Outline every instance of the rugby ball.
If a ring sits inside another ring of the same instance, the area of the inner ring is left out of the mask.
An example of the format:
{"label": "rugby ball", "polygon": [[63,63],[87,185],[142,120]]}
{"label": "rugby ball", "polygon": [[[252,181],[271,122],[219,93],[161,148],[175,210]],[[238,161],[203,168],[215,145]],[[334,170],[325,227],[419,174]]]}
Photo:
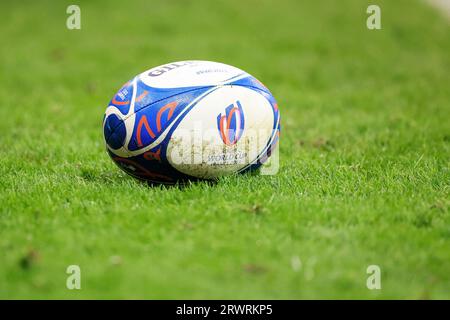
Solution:
{"label": "rugby ball", "polygon": [[150,69],[136,76],[121,87],[111,100],[105,112],[103,123],[103,131],[108,154],[117,165],[127,173],[137,178],[153,182],[169,184],[198,179],[214,179],[221,176],[257,169],[271,154],[278,141],[280,126],[280,115],[276,101],[268,89],[259,81],[249,74],[235,67],[221,63],[206,61],[182,61],[167,64]]}

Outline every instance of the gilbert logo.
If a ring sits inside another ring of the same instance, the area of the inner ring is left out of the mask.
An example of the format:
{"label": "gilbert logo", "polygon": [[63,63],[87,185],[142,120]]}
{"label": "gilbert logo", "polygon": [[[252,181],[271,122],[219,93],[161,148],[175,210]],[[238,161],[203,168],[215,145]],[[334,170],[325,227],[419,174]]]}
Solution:
{"label": "gilbert logo", "polygon": [[150,71],[148,74],[148,76],[155,77],[157,77],[165,73],[174,69],[195,63],[192,61],[182,61],[184,62],[179,62],[167,64],[151,70]]}
{"label": "gilbert logo", "polygon": [[241,137],[243,132],[245,123],[243,110],[239,100],[234,103],[229,105],[225,110],[225,114],[222,113],[218,115],[217,120],[218,131],[225,145],[231,146],[237,143]]}

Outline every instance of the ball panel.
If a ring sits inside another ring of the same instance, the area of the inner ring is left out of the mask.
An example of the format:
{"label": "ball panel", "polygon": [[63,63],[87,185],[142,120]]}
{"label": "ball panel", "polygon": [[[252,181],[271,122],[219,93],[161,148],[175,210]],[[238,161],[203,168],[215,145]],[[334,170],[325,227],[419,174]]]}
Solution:
{"label": "ball panel", "polygon": [[250,88],[239,86],[223,86],[202,99],[184,118],[176,128],[169,139],[166,157],[170,164],[179,171],[189,175],[201,178],[212,178],[241,170],[256,160],[263,150],[267,148],[273,134],[274,113],[271,103],[257,91]]}
{"label": "ball panel", "polygon": [[126,129],[122,119],[120,119],[116,114],[110,114],[104,121],[104,135],[107,145],[114,149],[118,149],[124,145],[126,137]]}
{"label": "ball panel", "polygon": [[172,88],[195,87],[201,87],[217,85],[223,83],[228,82],[241,76],[244,77],[249,75],[245,72],[235,67],[220,63],[207,61],[194,61],[182,61],[171,63],[153,68],[144,72],[139,75],[140,80],[147,85],[154,88]]}

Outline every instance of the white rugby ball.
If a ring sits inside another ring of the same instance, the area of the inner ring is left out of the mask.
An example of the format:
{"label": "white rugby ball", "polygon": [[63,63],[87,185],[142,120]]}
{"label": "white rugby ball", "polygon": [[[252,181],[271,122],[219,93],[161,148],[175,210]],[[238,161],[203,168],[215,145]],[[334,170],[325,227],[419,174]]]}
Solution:
{"label": "white rugby ball", "polygon": [[181,61],[167,64],[150,69],[138,75],[123,85],[114,96],[107,107],[103,122],[103,129],[108,153],[116,164],[127,173],[139,179],[168,184],[195,179],[212,179],[229,174],[257,169],[271,154],[278,141],[280,126],[280,116],[277,104],[269,90],[259,81],[249,74],[237,68],[221,63],[206,61]]}

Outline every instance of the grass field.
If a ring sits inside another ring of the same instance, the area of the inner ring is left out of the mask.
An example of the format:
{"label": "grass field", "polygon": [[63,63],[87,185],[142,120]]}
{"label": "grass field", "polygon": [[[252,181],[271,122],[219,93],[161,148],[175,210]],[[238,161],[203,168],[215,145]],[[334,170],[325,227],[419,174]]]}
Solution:
{"label": "grass field", "polygon": [[[432,298],[450,298],[450,216],[449,212],[450,106],[450,53],[449,21],[423,1],[312,1],[226,0],[210,1],[76,1],[81,8],[82,30],[66,30],[66,1],[1,1],[0,99],[0,298],[275,298]],[[280,172],[273,176],[245,175],[223,178],[216,184],[197,183],[183,187],[150,187],[122,173],[106,155],[102,134],[102,116],[108,102],[121,84],[143,70],[166,62],[190,59],[219,61],[240,67],[263,81],[277,98],[281,111]],[[366,29],[366,7],[373,2],[382,9],[382,30]],[[366,289],[366,267],[373,264],[381,267],[382,290]],[[74,264],[81,266],[81,290],[66,289],[66,266]]]}

